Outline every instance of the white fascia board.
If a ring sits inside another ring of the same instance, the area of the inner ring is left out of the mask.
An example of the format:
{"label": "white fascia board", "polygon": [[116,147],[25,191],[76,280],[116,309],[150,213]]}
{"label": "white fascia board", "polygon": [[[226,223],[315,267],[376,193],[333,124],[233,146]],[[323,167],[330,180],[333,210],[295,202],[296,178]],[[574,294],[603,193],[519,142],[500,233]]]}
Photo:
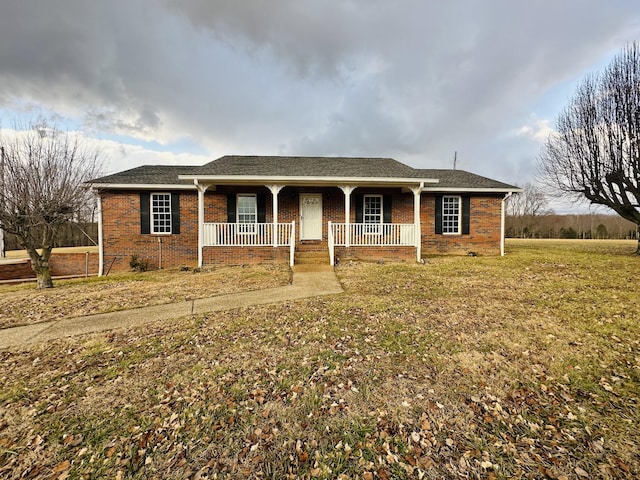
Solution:
{"label": "white fascia board", "polygon": [[424,187],[422,192],[447,193],[511,193],[519,193],[523,191],[521,188],[474,188],[452,187],[448,188],[440,187]]}
{"label": "white fascia board", "polygon": [[112,184],[90,183],[86,186],[94,189],[135,190],[196,190],[195,184]]}
{"label": "white fascia board", "polygon": [[262,185],[266,183],[271,184],[298,185],[310,186],[321,185],[373,185],[384,184],[397,186],[418,185],[425,183],[436,184],[440,181],[436,179],[406,178],[382,177],[323,177],[309,176],[301,177],[279,176],[263,176],[235,175],[231,176],[195,175],[179,175],[178,178],[184,180],[193,180],[201,183],[224,184],[255,184]]}

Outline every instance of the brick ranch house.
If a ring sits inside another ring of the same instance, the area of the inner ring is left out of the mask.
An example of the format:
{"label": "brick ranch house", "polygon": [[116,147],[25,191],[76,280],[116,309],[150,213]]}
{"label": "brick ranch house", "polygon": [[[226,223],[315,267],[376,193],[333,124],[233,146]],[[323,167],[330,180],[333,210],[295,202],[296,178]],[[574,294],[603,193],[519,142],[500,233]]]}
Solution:
{"label": "brick ranch house", "polygon": [[347,259],[421,261],[423,254],[475,254],[498,255],[504,254],[504,200],[519,188],[460,170],[416,169],[389,158],[285,157],[261,156],[225,156],[202,166],[143,166],[93,180],[87,184],[98,194],[100,212],[99,221],[100,272],[128,269],[131,255],[147,260],[150,268],[284,262],[292,265],[310,255],[327,265]]}

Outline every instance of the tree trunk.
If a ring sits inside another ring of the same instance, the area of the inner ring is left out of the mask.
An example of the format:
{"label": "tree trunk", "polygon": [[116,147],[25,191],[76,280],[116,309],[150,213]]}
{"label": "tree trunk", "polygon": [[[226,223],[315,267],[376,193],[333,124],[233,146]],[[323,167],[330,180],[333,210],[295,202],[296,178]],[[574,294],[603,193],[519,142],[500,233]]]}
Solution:
{"label": "tree trunk", "polygon": [[50,268],[47,261],[45,265],[40,266],[39,271],[36,271],[37,281],[37,289],[52,288],[54,287],[51,275]]}
{"label": "tree trunk", "polygon": [[37,289],[52,288],[54,287],[51,275],[49,260],[50,258],[52,248],[48,246],[42,248],[42,253],[40,254],[36,249],[28,249],[28,251],[31,261],[32,268],[36,274],[37,280]]}

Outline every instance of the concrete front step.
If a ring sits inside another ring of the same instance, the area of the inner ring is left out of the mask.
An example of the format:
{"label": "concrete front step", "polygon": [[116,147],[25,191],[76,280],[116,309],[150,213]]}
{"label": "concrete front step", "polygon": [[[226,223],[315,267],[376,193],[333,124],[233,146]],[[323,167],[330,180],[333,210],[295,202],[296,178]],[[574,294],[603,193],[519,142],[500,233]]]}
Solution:
{"label": "concrete front step", "polygon": [[293,266],[293,270],[294,274],[297,273],[326,272],[330,272],[333,271],[334,267],[330,266],[327,262],[327,264],[297,264]]}
{"label": "concrete front step", "polygon": [[300,245],[296,245],[295,250],[296,248],[296,252],[319,252],[317,251],[327,252],[328,250],[328,246],[320,244],[302,244]]}
{"label": "concrete front step", "polygon": [[328,250],[324,249],[325,250],[310,250],[302,251],[296,250],[295,255],[295,264],[329,264]]}

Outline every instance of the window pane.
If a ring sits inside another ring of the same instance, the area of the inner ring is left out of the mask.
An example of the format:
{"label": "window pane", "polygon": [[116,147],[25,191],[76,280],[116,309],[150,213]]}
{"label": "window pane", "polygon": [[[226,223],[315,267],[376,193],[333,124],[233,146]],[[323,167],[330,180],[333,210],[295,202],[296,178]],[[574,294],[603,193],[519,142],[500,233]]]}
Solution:
{"label": "window pane", "polygon": [[369,225],[365,226],[365,233],[374,234],[379,234],[379,226],[382,222],[382,197],[378,195],[365,195],[363,199],[363,222],[366,224],[376,224],[374,225]]}
{"label": "window pane", "polygon": [[460,233],[460,197],[452,196],[447,197],[443,197],[442,222],[443,233]]}
{"label": "window pane", "polygon": [[382,196],[374,196],[364,195],[364,213],[363,217],[364,223],[382,223]]}
{"label": "window pane", "polygon": [[237,200],[237,223],[257,223],[257,203],[255,195],[238,195]]}
{"label": "window pane", "polygon": [[151,196],[152,231],[152,233],[171,233],[171,194],[161,194],[153,193]]}

